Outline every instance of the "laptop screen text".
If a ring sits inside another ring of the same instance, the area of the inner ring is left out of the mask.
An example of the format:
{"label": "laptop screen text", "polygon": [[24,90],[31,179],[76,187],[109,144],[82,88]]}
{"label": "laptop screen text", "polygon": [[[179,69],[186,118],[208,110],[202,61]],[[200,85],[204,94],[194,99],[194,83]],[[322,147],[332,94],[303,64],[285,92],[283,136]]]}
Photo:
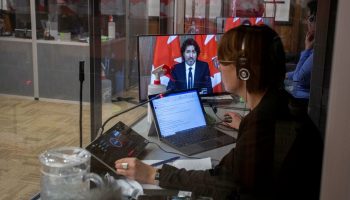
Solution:
{"label": "laptop screen text", "polygon": [[205,117],[202,109],[199,97],[196,91],[186,91],[169,95],[161,98],[155,99],[152,101],[154,110],[158,123],[160,133],[162,137],[166,137],[174,134],[177,132],[189,129],[206,125]]}

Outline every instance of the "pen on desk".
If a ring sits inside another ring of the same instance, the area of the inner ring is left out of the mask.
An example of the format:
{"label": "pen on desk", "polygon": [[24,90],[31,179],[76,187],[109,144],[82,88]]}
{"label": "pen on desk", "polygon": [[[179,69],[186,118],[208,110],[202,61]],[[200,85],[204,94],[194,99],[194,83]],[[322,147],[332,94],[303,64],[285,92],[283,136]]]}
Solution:
{"label": "pen on desk", "polygon": [[158,162],[151,164],[151,166],[155,167],[161,165],[171,162],[172,162],[180,158],[179,156],[175,156],[177,157],[173,157],[169,159],[168,159]]}

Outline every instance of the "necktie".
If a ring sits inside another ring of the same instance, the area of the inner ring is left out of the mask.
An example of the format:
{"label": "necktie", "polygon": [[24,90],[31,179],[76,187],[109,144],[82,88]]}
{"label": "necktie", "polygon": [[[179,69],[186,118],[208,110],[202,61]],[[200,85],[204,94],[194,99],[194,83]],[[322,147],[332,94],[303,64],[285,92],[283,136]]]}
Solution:
{"label": "necktie", "polygon": [[192,68],[190,66],[188,76],[188,87],[186,88],[191,89],[192,87],[192,70],[191,72]]}

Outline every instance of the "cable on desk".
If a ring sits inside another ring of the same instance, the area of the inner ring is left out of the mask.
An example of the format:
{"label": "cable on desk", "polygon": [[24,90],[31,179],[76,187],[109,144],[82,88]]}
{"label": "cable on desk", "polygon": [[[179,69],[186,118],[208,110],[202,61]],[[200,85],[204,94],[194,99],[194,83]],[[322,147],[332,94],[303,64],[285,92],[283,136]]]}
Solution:
{"label": "cable on desk", "polygon": [[250,109],[246,108],[237,107],[233,106],[212,106],[216,108],[215,109],[219,108],[228,109],[236,110],[243,111],[252,111]]}
{"label": "cable on desk", "polygon": [[200,159],[202,158],[189,156],[183,154],[174,152],[168,151],[164,149],[158,144],[154,142],[150,142],[150,140],[148,143],[156,145],[157,147],[166,153],[174,154],[182,156],[193,159]]}
{"label": "cable on desk", "polygon": [[217,113],[217,107],[212,105],[213,104],[209,103],[209,108],[210,106],[215,114]]}
{"label": "cable on desk", "polygon": [[[168,151],[164,149],[158,144],[154,142],[150,142],[150,140],[148,143],[156,145],[158,148],[166,153],[168,153],[182,156],[187,158],[194,159],[202,159],[202,158],[191,156],[189,156],[179,153]],[[211,160],[218,162],[219,162],[219,160],[211,158]]]}
{"label": "cable on desk", "polygon": [[[213,120],[216,122],[212,123],[208,123],[208,126],[217,128],[224,131],[237,131],[237,129],[233,128],[228,125],[228,123],[224,122],[224,120],[220,117],[218,116],[216,107],[209,103],[210,104],[208,104],[210,108],[212,108],[215,115],[218,120],[219,118],[219,120],[217,123],[215,119]],[[222,127],[219,126],[221,125],[223,126],[227,129],[225,129]]]}
{"label": "cable on desk", "polygon": [[227,125],[227,123],[225,122],[219,122],[218,124],[217,122],[216,128],[220,130],[227,131],[238,131],[237,129],[230,127],[232,126]]}
{"label": "cable on desk", "polygon": [[[206,117],[208,124],[209,127],[213,127],[216,126],[216,122],[217,123],[215,118],[211,117],[210,115],[206,113]],[[212,104],[210,103],[209,102],[208,107],[210,107],[213,111],[216,116],[217,109],[214,109]]]}
{"label": "cable on desk", "polygon": [[[213,124],[210,124],[210,126],[214,127],[214,126],[219,129],[225,131],[238,131],[237,129],[233,128],[232,127],[228,125],[228,123],[224,121],[221,117],[218,116],[217,111],[217,107],[213,106],[211,105],[213,104],[209,104],[209,108],[210,107],[212,108],[215,115],[220,121]],[[220,127],[221,124],[224,127]]]}

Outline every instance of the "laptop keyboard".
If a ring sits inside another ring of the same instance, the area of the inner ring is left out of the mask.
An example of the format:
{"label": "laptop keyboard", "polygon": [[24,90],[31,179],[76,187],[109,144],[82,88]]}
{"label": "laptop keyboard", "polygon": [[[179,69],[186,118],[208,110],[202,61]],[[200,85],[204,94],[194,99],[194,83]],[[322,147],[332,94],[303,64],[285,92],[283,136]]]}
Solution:
{"label": "laptop keyboard", "polygon": [[166,138],[169,142],[178,147],[182,147],[190,144],[194,144],[211,139],[217,137],[217,134],[216,129],[205,127],[198,127],[196,128],[190,129],[178,132],[175,134]]}

